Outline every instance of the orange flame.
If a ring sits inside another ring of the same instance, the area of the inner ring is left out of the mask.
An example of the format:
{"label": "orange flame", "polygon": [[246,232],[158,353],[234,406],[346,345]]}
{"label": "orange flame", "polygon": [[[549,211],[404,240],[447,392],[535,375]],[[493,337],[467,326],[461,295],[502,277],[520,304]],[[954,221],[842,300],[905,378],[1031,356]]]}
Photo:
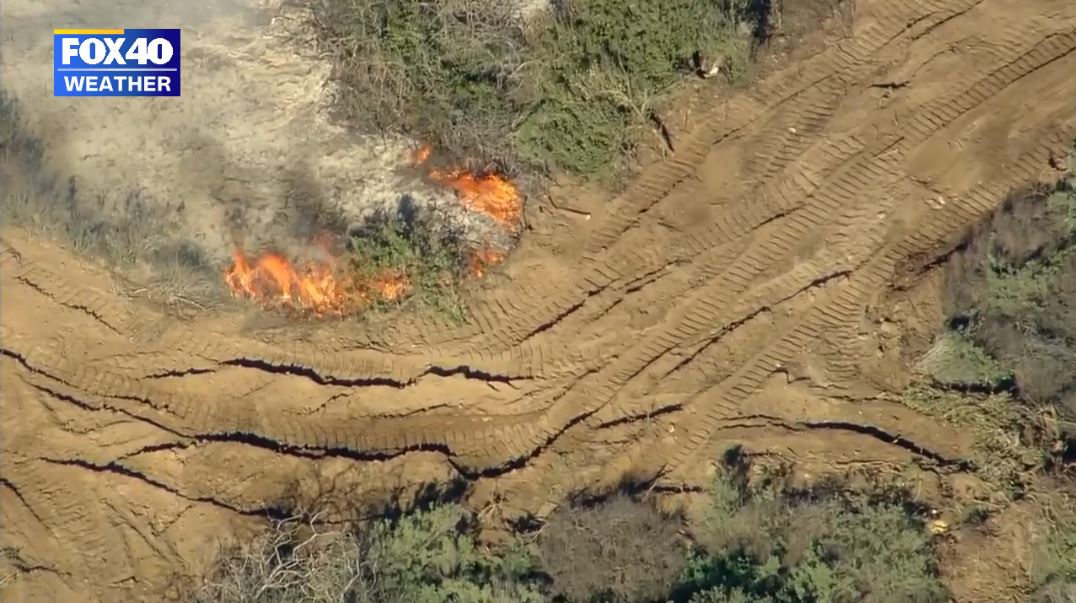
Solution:
{"label": "orange flame", "polygon": [[488,267],[498,264],[505,258],[505,253],[495,249],[477,249],[469,251],[468,258],[468,274],[471,278],[480,279],[484,276]]}
{"label": "orange flame", "polygon": [[[488,216],[514,233],[520,226],[522,210],[522,197],[516,186],[501,174],[492,171],[476,172],[464,169],[456,169],[446,170],[433,168],[427,173],[433,182],[453,189],[465,207]],[[416,167],[426,164],[432,155],[433,147],[427,143],[409,151],[407,161],[411,166]]]}
{"label": "orange flame", "polygon": [[409,162],[412,166],[418,166],[424,164],[429,158],[432,152],[432,146],[428,144],[425,144],[413,150],[410,155]]}
{"label": "orange flame", "polygon": [[401,299],[408,293],[410,286],[409,281],[405,275],[392,271],[386,271],[377,276],[371,281],[370,286],[380,298],[386,301],[396,301]]}
{"label": "orange flame", "polygon": [[225,272],[225,279],[234,296],[251,299],[266,307],[282,307],[315,314],[343,314],[357,309],[365,303],[378,300],[395,301],[402,299],[409,291],[410,285],[405,276],[391,271],[384,272],[364,283],[350,282],[337,279],[332,262],[309,262],[298,268],[280,254],[266,252],[252,262],[239,248],[234,253],[232,266]]}
{"label": "orange flame", "polygon": [[[338,279],[333,260],[307,262],[297,267],[284,256],[274,253],[265,253],[252,260],[238,247],[233,254],[233,263],[225,273],[225,279],[234,296],[251,299],[266,307],[282,307],[317,314],[346,314],[369,302],[401,300],[411,292],[411,284],[406,274],[393,270],[385,270],[375,275]],[[453,189],[464,206],[471,210],[485,214],[512,232],[518,231],[522,217],[522,197],[516,186],[501,174],[492,171],[474,172],[463,169],[430,169],[429,176],[432,181]],[[472,250],[468,255],[467,272],[471,278],[483,278],[488,267],[502,262],[506,254],[494,249]],[[413,166],[425,165],[432,155],[433,146],[426,144],[409,151],[408,162]],[[313,241],[325,257],[331,257],[332,234],[322,233]]]}
{"label": "orange flame", "polygon": [[447,171],[435,169],[428,174],[433,181],[454,189],[464,206],[473,211],[485,214],[514,233],[520,226],[522,211],[522,200],[519,191],[511,181],[496,172],[478,173],[460,169]]}

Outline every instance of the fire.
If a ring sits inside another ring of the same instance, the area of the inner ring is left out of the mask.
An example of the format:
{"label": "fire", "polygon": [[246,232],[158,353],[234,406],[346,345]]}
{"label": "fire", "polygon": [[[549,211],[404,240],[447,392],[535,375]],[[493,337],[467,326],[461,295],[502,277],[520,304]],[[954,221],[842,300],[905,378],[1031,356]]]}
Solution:
{"label": "fire", "polygon": [[410,282],[406,275],[396,271],[386,270],[370,279],[363,289],[370,291],[359,294],[363,299],[370,300],[378,299],[386,301],[399,301],[410,291]]}
{"label": "fire", "polygon": [[233,264],[225,275],[226,281],[235,296],[253,299],[267,305],[280,305],[313,312],[318,314],[342,312],[350,299],[335,277],[330,263],[309,263],[297,269],[288,259],[276,253],[266,253],[252,261],[238,248],[233,254]]}
{"label": "fire", "polygon": [[[473,211],[483,213],[513,232],[517,231],[521,222],[522,200],[520,192],[510,180],[495,172],[475,172],[463,169],[446,170],[434,168],[428,172],[429,178],[436,183],[453,189],[465,207]],[[417,167],[425,164],[431,156],[433,148],[428,143],[411,150],[408,157],[408,164]]]}
{"label": "fire", "polygon": [[364,282],[337,278],[333,261],[308,262],[298,267],[281,255],[268,252],[251,261],[242,250],[236,249],[233,255],[233,265],[225,272],[225,280],[234,295],[254,300],[264,306],[288,308],[320,315],[346,313],[372,301],[399,301],[410,291],[410,284],[406,276],[392,271],[383,272]]}
{"label": "fire", "polygon": [[468,274],[471,278],[480,279],[484,276],[487,267],[500,263],[505,257],[505,253],[495,249],[477,249],[469,251],[468,258]]}
{"label": "fire", "polygon": [[[381,301],[400,301],[413,291],[407,273],[390,268],[376,273],[357,273],[341,278],[330,250],[334,239],[331,233],[322,233],[313,241],[323,259],[296,264],[278,253],[265,253],[253,259],[237,248],[233,254],[233,263],[225,272],[225,279],[234,296],[250,299],[265,307],[278,307],[321,315],[328,314],[342,315],[357,310],[370,303]],[[434,182],[453,189],[464,206],[472,211],[483,213],[513,232],[519,231],[522,215],[522,197],[518,189],[509,179],[494,171],[476,172],[463,169],[443,169],[429,168],[428,176]],[[483,277],[489,267],[504,261],[504,252],[491,248],[470,250],[467,257],[467,276],[478,279]],[[410,165],[417,167],[428,163],[433,151],[432,146],[427,144],[411,150],[407,159]]]}
{"label": "fire", "polygon": [[489,216],[512,232],[518,230],[521,221],[522,203],[521,196],[516,186],[509,180],[496,172],[478,173],[460,169],[446,171],[435,169],[428,174],[434,182],[453,188],[466,208]]}
{"label": "fire", "polygon": [[410,155],[409,162],[412,166],[418,166],[424,164],[429,158],[432,152],[432,146],[427,144],[419,147],[413,150]]}

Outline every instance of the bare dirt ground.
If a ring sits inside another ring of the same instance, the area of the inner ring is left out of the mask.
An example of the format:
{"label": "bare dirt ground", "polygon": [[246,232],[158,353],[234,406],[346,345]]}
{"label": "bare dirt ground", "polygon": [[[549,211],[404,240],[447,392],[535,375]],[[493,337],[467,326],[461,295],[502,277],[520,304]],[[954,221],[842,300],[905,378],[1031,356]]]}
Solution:
{"label": "bare dirt ground", "polygon": [[[570,493],[605,490],[625,481],[651,482],[658,493],[694,490],[706,483],[713,459],[734,442],[754,456],[790,459],[804,476],[916,465],[928,481],[954,480],[968,455],[968,436],[910,411],[889,392],[916,337],[895,337],[896,327],[929,334],[931,287],[915,289],[966,227],[1015,186],[1046,178],[1076,129],[1076,5],[1069,0],[860,0],[849,37],[717,104],[670,158],[649,168],[620,198],[564,211],[538,201],[530,207],[531,228],[500,286],[473,299],[470,323],[459,327],[417,317],[375,327],[339,321],[252,329],[247,317],[221,313],[181,322],[118,296],[107,274],[56,247],[11,229],[3,231],[0,333],[4,404],[0,464],[0,516],[10,572],[5,601],[153,600],[205,569],[219,544],[242,536],[273,508],[293,504],[322,511],[330,521],[466,485],[469,503],[505,520],[546,513]],[[968,589],[961,600],[981,600],[982,590]]]}

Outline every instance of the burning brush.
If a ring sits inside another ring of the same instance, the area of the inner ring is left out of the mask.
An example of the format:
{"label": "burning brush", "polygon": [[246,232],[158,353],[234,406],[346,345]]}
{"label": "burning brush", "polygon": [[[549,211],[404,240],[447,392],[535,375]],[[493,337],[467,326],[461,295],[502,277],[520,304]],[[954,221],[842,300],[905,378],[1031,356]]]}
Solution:
{"label": "burning brush", "polygon": [[225,272],[225,279],[234,296],[254,300],[264,307],[279,307],[317,315],[341,315],[353,312],[375,301],[399,301],[407,295],[411,286],[405,274],[393,270],[385,270],[368,279],[341,276],[333,261],[320,262],[312,261],[297,266],[277,253],[266,253],[251,259],[241,250],[237,249],[234,253],[232,266]]}
{"label": "burning brush", "polygon": [[[441,169],[433,168],[428,173],[428,177],[435,183],[453,189],[464,206],[468,209],[487,216],[513,234],[519,230],[522,218],[522,196],[514,183],[500,173],[491,170],[479,172],[463,169]],[[416,167],[426,164],[432,153],[432,146],[424,145],[411,152],[409,163]]]}
{"label": "burning brush", "polygon": [[[338,257],[330,251],[330,240],[322,237],[314,242],[319,251],[316,259],[294,263],[280,254],[271,252],[252,257],[239,248],[234,251],[232,264],[225,272],[225,280],[234,296],[253,300],[263,307],[280,308],[316,315],[342,315],[356,312],[373,303],[401,301],[412,292],[412,284],[404,268],[386,268],[370,272],[353,270],[351,266],[339,267]],[[432,169],[427,173],[431,181],[454,190],[463,205],[470,210],[486,215],[509,232],[516,233],[522,223],[522,197],[513,183],[497,172],[476,172],[460,169]],[[504,261],[504,252],[490,248],[469,250],[463,259],[465,278],[482,279],[489,267]],[[409,161],[414,166],[424,165],[429,159],[433,148],[424,146],[412,151]]]}

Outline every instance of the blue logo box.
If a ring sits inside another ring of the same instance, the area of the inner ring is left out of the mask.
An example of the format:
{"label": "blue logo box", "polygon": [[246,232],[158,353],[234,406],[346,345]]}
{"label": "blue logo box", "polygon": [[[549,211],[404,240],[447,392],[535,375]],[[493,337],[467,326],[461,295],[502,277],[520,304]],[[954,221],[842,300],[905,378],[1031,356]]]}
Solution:
{"label": "blue logo box", "polygon": [[180,29],[55,29],[54,34],[54,96],[87,96],[110,97],[145,96],[180,96]]}

